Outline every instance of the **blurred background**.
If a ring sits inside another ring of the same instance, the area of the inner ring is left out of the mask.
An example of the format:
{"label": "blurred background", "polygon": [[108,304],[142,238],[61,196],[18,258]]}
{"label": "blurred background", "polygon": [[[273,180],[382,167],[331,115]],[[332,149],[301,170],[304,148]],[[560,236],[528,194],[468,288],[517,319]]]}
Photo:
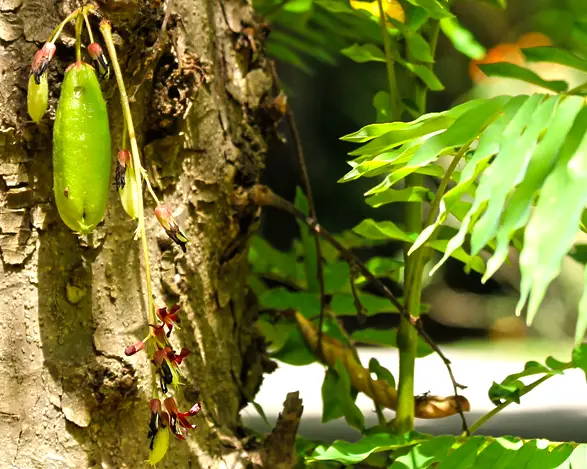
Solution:
{"label": "blurred background", "polygon": [[[428,281],[423,300],[432,306],[424,319],[426,329],[434,340],[443,345],[455,365],[455,374],[470,387],[465,393],[471,403],[473,416],[478,416],[492,408],[486,393],[492,382],[521,369],[526,360],[543,360],[550,354],[563,359],[570,355],[579,299],[583,292],[583,266],[569,258],[565,260],[561,276],[553,284],[531,329],[526,328],[523,318],[516,318],[513,313],[518,298],[519,274],[515,260],[485,284],[481,284],[479,274],[465,274],[462,264],[452,260]],[[318,216],[321,224],[334,233],[349,229],[365,219],[402,221],[402,205],[394,203],[375,209],[365,203],[363,193],[379,181],[371,179],[360,179],[343,185],[336,182],[350,169],[346,162],[355,145],[341,141],[340,137],[376,121],[377,114],[372,102],[376,92],[386,89],[385,66],[379,63],[358,64],[339,54],[330,64],[302,54],[306,70],[290,63],[278,62],[278,71],[301,133]],[[507,61],[523,64],[520,48],[553,44],[566,47],[583,56],[587,54],[587,0],[509,0],[506,10],[493,6],[491,1],[455,1],[452,9],[461,24],[471,31],[486,52],[481,62]],[[561,440],[587,441],[587,428],[583,424],[587,411],[584,395],[585,377],[580,373],[571,373],[545,385],[495,419],[485,430],[489,435],[512,434]],[[442,92],[429,92],[427,112],[441,111],[465,100],[502,94],[525,94],[538,91],[528,85],[510,80],[484,77],[472,60],[456,50],[451,42],[441,34],[434,69],[445,88]],[[301,435],[328,440],[339,438],[356,438],[341,420],[321,426],[320,386],[323,378],[323,367],[314,364],[306,367],[282,366],[266,380],[256,400],[264,406],[271,422],[276,417],[287,391],[300,388],[305,408]],[[279,129],[286,142],[275,141],[270,148],[263,182],[288,200],[293,200],[300,178],[294,147],[286,126],[282,124]],[[297,223],[289,214],[266,209],[260,234],[278,249],[287,250],[299,235]],[[416,391],[452,394],[446,371],[433,355],[418,361]],[[525,64],[547,79],[565,79],[573,86],[586,80],[578,72],[553,64]],[[418,421],[417,429],[436,433],[461,431],[458,417],[439,421]],[[382,315],[368,318],[366,324],[360,325],[355,318],[345,319],[344,324],[349,331],[361,327],[394,327],[398,316]],[[397,353],[393,350],[360,348],[361,358],[375,356],[392,371],[396,372]],[[361,257],[390,256],[400,252],[400,245],[389,244],[360,252]],[[267,430],[250,406],[244,413],[245,422],[260,431]],[[370,416],[370,403],[360,397],[359,405]],[[273,34],[283,26],[273,25]]]}
{"label": "blurred background", "polygon": [[[330,231],[336,233],[353,227],[364,219],[401,221],[403,204],[389,204],[375,209],[366,204],[363,193],[376,184],[379,179],[360,179],[344,184],[336,183],[349,170],[347,153],[355,149],[356,144],[341,141],[340,137],[376,121],[377,114],[372,102],[375,94],[387,87],[384,64],[372,62],[359,64],[341,55],[333,56],[336,62],[329,64],[301,54],[306,70],[278,60],[278,72],[288,96],[288,102],[294,111],[302,139],[319,221]],[[569,258],[565,262],[562,275],[551,287],[542,309],[531,331],[527,331],[522,320],[512,315],[517,299],[519,276],[515,259],[510,268],[504,268],[490,281],[481,285],[479,273],[465,274],[462,264],[452,259],[428,283],[424,300],[432,306],[426,324],[432,336],[441,342],[472,338],[523,338],[529,334],[560,340],[573,336],[576,317],[576,308],[583,291],[583,267]],[[587,0],[509,0],[505,10],[484,1],[455,1],[452,9],[461,24],[471,31],[487,52],[482,62],[510,61],[532,68],[545,79],[565,79],[573,86],[585,80],[581,73],[555,64],[524,64],[520,48],[553,44],[569,48],[580,54],[587,52]],[[441,33],[434,70],[446,89],[440,92],[429,92],[427,112],[443,111],[465,100],[502,94],[526,94],[545,90],[518,81],[484,77],[471,59],[456,50],[452,43]],[[300,177],[294,147],[286,126],[282,124],[280,130],[286,141],[272,143],[262,181],[287,200],[293,200]],[[260,234],[278,249],[287,250],[298,233],[297,223],[289,214],[266,209]],[[401,246],[391,244],[361,253],[365,257],[398,253]],[[369,327],[384,321],[390,327],[388,315],[384,318],[372,318]],[[414,80],[413,76],[400,76],[398,80]],[[344,324],[352,329],[355,325],[350,321]],[[278,23],[272,33],[281,29]],[[578,14],[585,9],[585,18]]]}

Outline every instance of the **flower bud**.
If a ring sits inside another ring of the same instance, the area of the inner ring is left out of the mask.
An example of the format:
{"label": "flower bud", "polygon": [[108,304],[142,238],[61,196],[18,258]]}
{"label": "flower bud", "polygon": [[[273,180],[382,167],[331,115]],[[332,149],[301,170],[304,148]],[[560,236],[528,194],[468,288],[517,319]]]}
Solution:
{"label": "flower bud", "polygon": [[31,67],[35,82],[39,86],[41,83],[41,76],[45,73],[48,68],[50,62],[54,55],[56,50],[56,46],[52,42],[48,42],[43,45],[43,47],[36,52],[33,59]]}
{"label": "flower bud", "polygon": [[183,252],[187,251],[185,246],[189,240],[181,230],[170,210],[165,206],[159,204],[154,211],[157,219],[166,232],[169,237],[182,248]]}
{"label": "flower bud", "polygon": [[28,113],[34,122],[38,124],[46,112],[48,105],[48,86],[47,73],[41,75],[40,80],[37,84],[35,75],[31,75],[29,79],[27,94],[27,105]]}
{"label": "flower bud", "polygon": [[126,347],[125,350],[125,355],[127,356],[131,356],[143,349],[145,345],[143,341],[140,341],[135,344]]}
{"label": "flower bud", "polygon": [[100,78],[104,78],[108,79],[110,70],[109,69],[109,64],[103,51],[100,45],[94,42],[88,46],[88,51],[92,59],[97,65],[98,74]]}
{"label": "flower bud", "polygon": [[129,150],[119,150],[117,157],[117,164],[115,174],[116,186],[118,190],[124,188],[126,181],[125,175],[126,171],[126,168],[130,161],[131,156]]}

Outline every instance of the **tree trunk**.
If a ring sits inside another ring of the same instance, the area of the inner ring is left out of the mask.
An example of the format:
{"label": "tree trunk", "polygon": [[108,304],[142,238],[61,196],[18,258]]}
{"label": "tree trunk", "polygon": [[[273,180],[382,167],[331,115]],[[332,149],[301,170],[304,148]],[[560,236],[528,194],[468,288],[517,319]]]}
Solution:
{"label": "tree trunk", "polygon": [[[140,246],[133,238],[135,225],[122,210],[115,188],[111,190],[106,218],[90,236],[80,238],[67,228],[57,214],[52,194],[51,130],[64,69],[74,61],[73,26],[66,27],[49,70],[50,109],[39,127],[26,114],[26,85],[34,52],[46,41],[54,27],[78,4],[37,0],[2,0],[0,10],[0,107],[2,152],[0,158],[0,249],[1,327],[0,332],[0,468],[142,468],[148,452],[149,399],[151,395],[150,365],[145,353],[124,357],[124,347],[143,338],[148,333]],[[201,400],[203,411],[192,420],[199,425],[184,442],[173,440],[161,468],[245,468],[253,456],[243,448],[239,411],[258,388],[267,362],[262,352],[263,344],[253,326],[257,310],[247,291],[247,241],[259,217],[256,207],[233,208],[232,199],[241,189],[258,181],[269,123],[263,110],[274,89],[259,44],[251,45],[250,35],[240,34],[244,26],[255,26],[250,3],[233,0],[175,0],[168,28],[169,34],[152,76],[145,80],[132,107],[145,166],[159,196],[175,213],[190,241],[186,255],[168,240],[152,214],[154,206],[146,194],[147,228],[157,306],[180,304],[181,329],[170,338],[176,347],[187,346],[192,353],[181,366],[185,375],[179,405],[182,410]],[[127,88],[131,95],[147,70],[165,11],[158,1],[101,1],[101,12],[111,20]],[[108,104],[114,156],[121,146],[122,116],[114,78],[101,83]],[[95,38],[101,40],[96,21],[92,18]]]}

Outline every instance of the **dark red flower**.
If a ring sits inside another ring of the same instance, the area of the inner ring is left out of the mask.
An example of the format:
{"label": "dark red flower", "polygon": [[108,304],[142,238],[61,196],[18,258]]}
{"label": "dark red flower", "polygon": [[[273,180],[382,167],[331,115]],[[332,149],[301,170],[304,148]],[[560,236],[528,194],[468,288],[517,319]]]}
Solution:
{"label": "dark red flower", "polygon": [[173,327],[180,323],[180,320],[177,312],[178,312],[180,308],[179,305],[174,305],[168,312],[167,307],[159,308],[156,313],[158,317],[168,328],[167,337],[169,337],[172,331]]}
{"label": "dark red flower", "polygon": [[199,402],[195,404],[188,411],[183,413],[178,410],[177,404],[174,398],[171,397],[164,400],[165,407],[169,413],[170,419],[170,426],[175,435],[180,439],[185,439],[183,433],[183,429],[190,431],[198,427],[194,424],[190,424],[186,417],[192,417],[199,413],[201,409],[201,405]]}
{"label": "dark red flower", "polygon": [[186,348],[182,348],[179,354],[177,354],[172,350],[168,353],[168,357],[172,363],[177,365],[181,365],[183,359],[187,357],[191,352]]}

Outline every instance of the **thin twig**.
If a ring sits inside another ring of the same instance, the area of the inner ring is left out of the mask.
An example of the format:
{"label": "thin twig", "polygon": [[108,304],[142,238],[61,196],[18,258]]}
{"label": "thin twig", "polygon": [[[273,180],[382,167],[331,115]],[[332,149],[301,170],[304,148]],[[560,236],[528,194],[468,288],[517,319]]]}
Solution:
{"label": "thin twig", "polygon": [[[458,396],[458,389],[463,389],[467,387],[458,383],[455,378],[452,369],[450,360],[446,357],[439,347],[428,335],[423,329],[422,323],[418,318],[411,316],[387,286],[369,270],[366,266],[353,252],[346,248],[330,233],[326,230],[314,219],[306,215],[292,204],[274,193],[264,185],[255,185],[250,192],[250,196],[253,202],[260,206],[271,206],[286,211],[305,223],[315,233],[320,236],[333,246],[347,262],[353,264],[360,270],[364,277],[374,284],[379,290],[397,309],[400,315],[406,319],[417,331],[419,335],[434,351],[442,360],[448,371],[455,395]],[[458,408],[463,424],[463,428],[467,428],[462,408]]]}
{"label": "thin twig", "polygon": [[[307,198],[310,217],[318,222],[317,216],[308,173],[303,150],[302,141],[298,130],[293,111],[288,104],[286,107],[286,119],[295,145],[301,180]],[[316,272],[318,282],[320,298],[320,316],[318,330],[318,346],[320,357],[322,354],[322,340],[324,316],[326,300],[325,289],[322,251],[320,244],[319,236],[314,236],[317,261]],[[275,87],[279,87],[279,80],[274,61],[269,61],[273,82]]]}

